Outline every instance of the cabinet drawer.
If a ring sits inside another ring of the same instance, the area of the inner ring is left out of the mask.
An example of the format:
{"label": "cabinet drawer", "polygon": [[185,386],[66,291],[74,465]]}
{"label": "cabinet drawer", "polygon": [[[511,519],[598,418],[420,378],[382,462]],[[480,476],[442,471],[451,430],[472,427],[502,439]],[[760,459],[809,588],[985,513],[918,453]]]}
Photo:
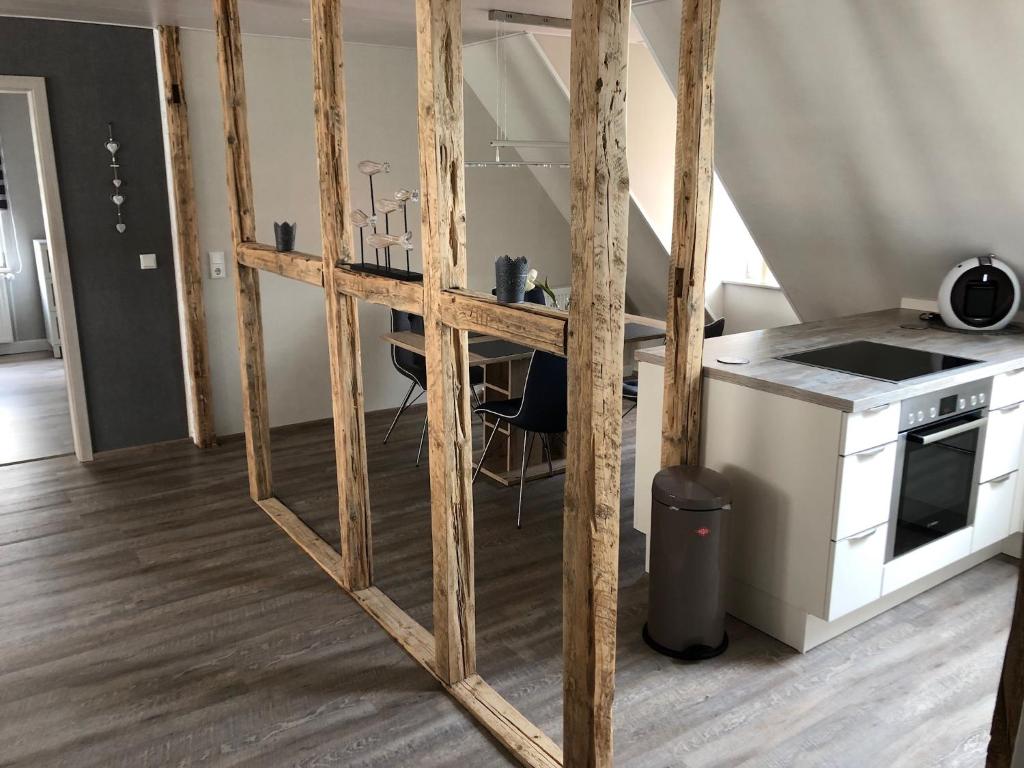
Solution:
{"label": "cabinet drawer", "polygon": [[844,413],[839,453],[844,456],[878,446],[895,440],[898,434],[900,403],[892,403],[856,413]]}
{"label": "cabinet drawer", "polygon": [[825,620],[832,621],[880,598],[881,594],[885,551],[887,538],[888,524],[884,524],[839,541],[832,542],[829,567],[830,581]]}
{"label": "cabinet drawer", "polygon": [[973,531],[971,527],[967,527],[909,552],[885,564],[883,573],[882,594],[886,595],[900,588],[929,575],[969,555]]}
{"label": "cabinet drawer", "polygon": [[974,552],[1004,539],[1009,536],[1018,474],[1014,472],[979,485],[975,510],[974,529],[971,551]]}
{"label": "cabinet drawer", "polygon": [[835,513],[831,540],[838,541],[888,521],[889,517],[896,460],[896,443],[894,442],[856,453],[841,457],[838,466]]}
{"label": "cabinet drawer", "polygon": [[1024,404],[1018,403],[997,410],[992,408],[989,413],[979,482],[984,482],[1017,470],[1020,463],[1021,443],[1024,432]]}
{"label": "cabinet drawer", "polygon": [[1024,368],[995,376],[990,397],[990,408],[997,409],[1015,403],[1024,401]]}

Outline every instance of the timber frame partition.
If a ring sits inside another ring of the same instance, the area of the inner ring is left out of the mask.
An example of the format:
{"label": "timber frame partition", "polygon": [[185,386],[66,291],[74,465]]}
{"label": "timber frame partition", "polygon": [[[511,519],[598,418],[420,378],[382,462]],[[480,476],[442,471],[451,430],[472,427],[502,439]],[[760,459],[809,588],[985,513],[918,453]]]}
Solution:
{"label": "timber frame partition", "polygon": [[[238,0],[213,0],[227,159],[227,182],[233,246],[246,452],[251,498],[432,676],[526,766],[602,766],[611,764],[611,712],[614,678],[618,552],[622,344],[629,179],[626,164],[625,97],[630,0],[574,0],[571,77],[572,311],[532,306],[501,306],[490,296],[468,291],[465,222],[461,0],[417,0],[418,112],[424,282],[418,285],[351,271],[352,241],[340,0],[311,0],[315,125],[321,208],[322,256],[280,251],[256,241]],[[564,527],[564,751],[476,674],[471,422],[469,396],[468,333],[471,329],[569,357],[570,403]],[[427,631],[373,585],[370,519],[357,299],[424,315],[427,365],[432,382],[428,395],[433,571],[434,634]],[[266,375],[260,300],[260,269],[325,288],[341,538],[340,552],[320,538],[273,494]]]}

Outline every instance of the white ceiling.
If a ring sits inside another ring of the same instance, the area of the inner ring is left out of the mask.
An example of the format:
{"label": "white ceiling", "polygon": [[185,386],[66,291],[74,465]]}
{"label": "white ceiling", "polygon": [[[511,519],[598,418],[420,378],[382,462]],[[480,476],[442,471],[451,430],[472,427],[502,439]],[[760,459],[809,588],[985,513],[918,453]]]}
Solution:
{"label": "white ceiling", "polygon": [[[0,15],[22,16],[150,27],[161,24],[201,29],[213,29],[211,0],[0,0]],[[343,23],[345,40],[390,45],[411,46],[415,44],[415,0],[343,0]],[[309,3],[303,0],[239,0],[243,32],[294,37],[309,37]],[[570,15],[571,0],[463,0],[463,42],[470,43],[494,36],[494,25],[486,17],[490,8],[565,17]]]}

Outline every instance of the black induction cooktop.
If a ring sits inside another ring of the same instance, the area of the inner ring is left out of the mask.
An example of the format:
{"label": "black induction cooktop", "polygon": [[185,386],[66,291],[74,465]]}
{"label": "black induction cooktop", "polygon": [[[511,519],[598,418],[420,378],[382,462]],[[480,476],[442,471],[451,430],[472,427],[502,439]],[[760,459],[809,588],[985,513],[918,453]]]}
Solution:
{"label": "black induction cooktop", "polygon": [[981,361],[950,355],[861,340],[781,356],[779,359],[879,380],[896,383],[948,370],[976,364]]}

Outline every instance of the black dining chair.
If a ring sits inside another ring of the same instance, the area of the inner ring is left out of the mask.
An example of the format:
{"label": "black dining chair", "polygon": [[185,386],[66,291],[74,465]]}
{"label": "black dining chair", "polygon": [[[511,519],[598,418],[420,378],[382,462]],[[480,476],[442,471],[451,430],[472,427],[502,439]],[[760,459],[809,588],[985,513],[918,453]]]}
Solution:
{"label": "black dining chair", "polygon": [[[392,344],[391,349],[393,367],[411,382],[408,391],[382,442],[386,444],[399,419],[406,410],[418,401],[427,390],[427,369],[425,356]],[[424,324],[422,316],[412,313],[391,309],[391,332],[411,331],[420,335],[424,335]],[[474,388],[484,383],[484,369],[479,366],[470,367],[470,390],[475,403],[480,404]],[[417,454],[416,466],[420,465],[427,424],[427,417],[425,413]],[[418,386],[419,391],[413,399],[412,395]]]}
{"label": "black dining chair", "polygon": [[517,518],[517,527],[521,529],[522,506],[526,467],[535,436],[540,433],[547,458],[550,476],[553,472],[551,445],[551,437],[567,432],[567,363],[566,358],[542,351],[534,351],[527,374],[522,397],[504,400],[488,401],[476,408],[474,413],[490,415],[495,421],[473,476],[474,483],[485,460],[492,441],[504,422],[523,431],[523,447]]}
{"label": "black dining chair", "polygon": [[[623,418],[630,413],[637,407],[638,397],[638,377],[635,373],[623,378],[622,389],[622,399],[632,402],[630,406],[623,414]],[[719,337],[723,335],[725,327],[725,319],[724,317],[705,324],[704,329],[704,338],[706,339]]]}

